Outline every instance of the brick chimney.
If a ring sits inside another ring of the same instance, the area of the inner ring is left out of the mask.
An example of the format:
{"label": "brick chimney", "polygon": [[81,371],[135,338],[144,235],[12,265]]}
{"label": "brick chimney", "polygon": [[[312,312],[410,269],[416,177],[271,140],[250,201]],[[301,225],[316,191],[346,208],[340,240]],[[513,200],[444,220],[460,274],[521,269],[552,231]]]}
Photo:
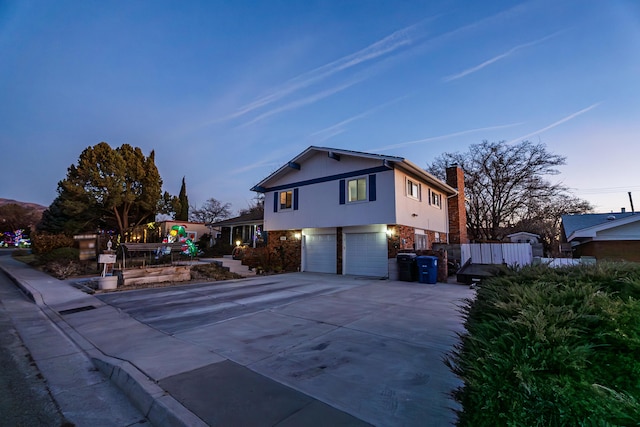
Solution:
{"label": "brick chimney", "polygon": [[447,199],[448,203],[449,227],[449,243],[453,244],[468,243],[465,199],[464,184],[464,172],[456,163],[446,169],[446,184],[458,190],[458,196]]}

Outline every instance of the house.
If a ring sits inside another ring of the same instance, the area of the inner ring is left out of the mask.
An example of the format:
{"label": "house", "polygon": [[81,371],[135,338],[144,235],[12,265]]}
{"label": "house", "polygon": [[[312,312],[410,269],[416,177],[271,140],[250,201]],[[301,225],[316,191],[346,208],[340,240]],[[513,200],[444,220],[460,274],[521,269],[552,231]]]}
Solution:
{"label": "house", "polygon": [[540,242],[540,236],[537,234],[522,231],[507,235],[507,237],[511,243],[526,243],[535,244]]}
{"label": "house", "polygon": [[464,207],[463,172],[458,166],[447,169],[447,183],[443,182],[408,160],[398,157],[322,147],[311,146],[256,185],[251,190],[265,194],[264,217],[264,229],[267,234],[267,246],[271,251],[281,254],[283,262],[294,262],[300,271],[382,277],[389,277],[390,265],[396,263],[395,258],[399,250],[428,250],[435,242],[452,243],[466,242],[466,215]]}
{"label": "house", "polygon": [[262,231],[264,222],[262,209],[255,209],[236,217],[216,222],[208,225],[215,227],[220,230],[219,241],[223,242],[232,246],[246,245],[254,248],[264,242]]}
{"label": "house", "polygon": [[624,212],[617,213],[562,215],[563,241],[571,245],[572,253],[575,258],[587,256],[594,257],[599,260],[622,260],[640,262],[640,214]]}

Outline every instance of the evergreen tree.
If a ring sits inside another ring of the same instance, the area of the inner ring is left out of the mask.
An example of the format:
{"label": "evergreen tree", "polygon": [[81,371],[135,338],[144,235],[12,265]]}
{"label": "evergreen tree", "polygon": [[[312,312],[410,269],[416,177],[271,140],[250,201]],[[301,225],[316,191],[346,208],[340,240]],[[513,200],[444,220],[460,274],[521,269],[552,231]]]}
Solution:
{"label": "evergreen tree", "polygon": [[175,219],[179,221],[189,221],[189,209],[188,198],[187,194],[186,187],[185,177],[182,178],[182,183],[178,198],[178,205],[176,211]]}
{"label": "evergreen tree", "polygon": [[75,233],[95,230],[99,227],[114,227],[124,239],[127,232],[135,226],[154,219],[161,197],[162,180],[155,164],[155,155],[153,151],[146,158],[140,149],[126,144],[113,150],[105,141],[86,149],[80,155],[77,165],[72,165],[68,168],[66,178],[58,183],[58,196],[43,216],[43,220],[37,228],[42,231]]}

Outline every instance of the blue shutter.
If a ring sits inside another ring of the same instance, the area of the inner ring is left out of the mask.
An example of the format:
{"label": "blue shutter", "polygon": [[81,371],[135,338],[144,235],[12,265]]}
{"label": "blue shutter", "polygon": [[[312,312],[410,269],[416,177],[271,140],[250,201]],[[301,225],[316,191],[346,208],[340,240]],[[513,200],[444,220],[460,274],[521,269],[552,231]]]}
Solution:
{"label": "blue shutter", "polygon": [[369,175],[369,201],[376,201],[376,174],[371,174],[373,175]]}
{"label": "blue shutter", "polygon": [[278,192],[274,192],[273,210],[273,212],[277,212],[278,210],[279,197],[279,193]]}
{"label": "blue shutter", "polygon": [[339,183],[339,203],[341,204],[345,204],[345,180],[340,180]]}
{"label": "blue shutter", "polygon": [[293,208],[294,210],[298,210],[298,199],[299,189],[297,188],[296,187],[293,191]]}

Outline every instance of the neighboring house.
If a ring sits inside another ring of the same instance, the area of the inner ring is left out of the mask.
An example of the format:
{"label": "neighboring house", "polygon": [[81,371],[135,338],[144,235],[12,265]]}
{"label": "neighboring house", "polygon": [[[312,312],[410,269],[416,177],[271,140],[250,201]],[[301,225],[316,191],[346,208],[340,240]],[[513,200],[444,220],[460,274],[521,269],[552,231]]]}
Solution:
{"label": "neighboring house", "polygon": [[259,245],[264,241],[263,230],[264,221],[263,216],[263,212],[259,210],[255,210],[248,213],[229,219],[216,222],[208,225],[220,229],[219,241],[226,243],[233,246],[239,244],[254,247]]}
{"label": "neighboring house", "polygon": [[507,235],[507,237],[511,243],[527,243],[531,245],[532,249],[532,257],[540,257],[544,256],[544,250],[543,245],[541,241],[540,235],[532,233],[522,231]]}
{"label": "neighboring house", "polygon": [[464,207],[463,173],[458,166],[447,169],[447,184],[402,157],[390,156],[311,146],[251,189],[265,194],[264,219],[268,247],[288,262],[294,257],[300,271],[384,277],[389,277],[389,263],[394,262],[399,250],[431,250],[433,242],[456,243],[466,242],[466,215]]}
{"label": "neighboring house", "polygon": [[571,245],[572,253],[574,257],[590,256],[600,260],[608,259],[613,260],[622,260],[640,262],[640,214],[621,212],[617,213],[562,215],[563,240]]}
{"label": "neighboring house", "polygon": [[537,234],[526,232],[518,232],[507,235],[507,237],[511,243],[528,243],[533,244],[540,243],[540,236]]}

